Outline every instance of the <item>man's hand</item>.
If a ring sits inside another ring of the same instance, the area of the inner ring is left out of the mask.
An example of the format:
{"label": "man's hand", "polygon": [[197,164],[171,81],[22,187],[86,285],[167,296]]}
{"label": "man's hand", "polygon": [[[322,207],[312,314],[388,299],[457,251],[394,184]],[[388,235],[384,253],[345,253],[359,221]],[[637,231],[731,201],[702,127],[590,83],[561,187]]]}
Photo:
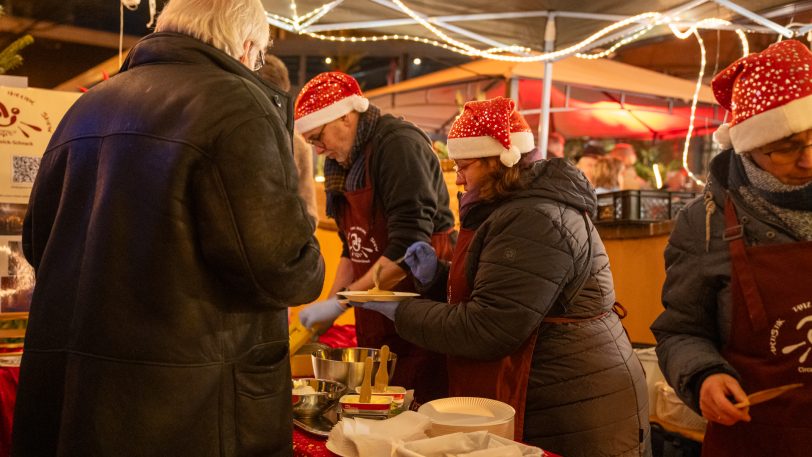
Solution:
{"label": "man's hand", "polygon": [[748,400],[737,379],[727,374],[718,373],[707,377],[700,388],[700,406],[703,416],[708,420],[729,426],[741,421],[749,422],[751,419],[749,415],[749,408],[737,408],[732,404]]}
{"label": "man's hand", "polygon": [[345,307],[339,303],[337,297],[333,297],[326,300],[314,303],[304,308],[298,315],[300,321],[304,327],[309,329],[316,325],[323,327],[330,327],[337,318],[346,311]]}

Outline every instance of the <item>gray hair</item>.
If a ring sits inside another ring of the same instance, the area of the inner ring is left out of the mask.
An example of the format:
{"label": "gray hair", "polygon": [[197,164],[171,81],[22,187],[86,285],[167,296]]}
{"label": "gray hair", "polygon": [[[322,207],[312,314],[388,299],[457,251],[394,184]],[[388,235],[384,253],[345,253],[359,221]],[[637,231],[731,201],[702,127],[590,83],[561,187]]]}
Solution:
{"label": "gray hair", "polygon": [[157,21],[155,32],[175,32],[191,36],[215,47],[237,59],[243,56],[244,42],[249,41],[258,49],[265,49],[269,42],[269,29],[264,8],[260,0],[171,0],[164,7]]}

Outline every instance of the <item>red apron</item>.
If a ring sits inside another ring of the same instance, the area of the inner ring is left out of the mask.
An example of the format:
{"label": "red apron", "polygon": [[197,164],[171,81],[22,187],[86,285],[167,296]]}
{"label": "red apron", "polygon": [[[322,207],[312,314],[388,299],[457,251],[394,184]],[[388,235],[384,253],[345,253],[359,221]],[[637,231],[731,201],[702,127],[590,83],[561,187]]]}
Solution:
{"label": "red apron", "polygon": [[[397,335],[393,322],[376,311],[354,308],[358,344],[362,347],[379,348],[386,343],[397,356],[397,364],[390,384],[415,390],[415,400],[420,403],[447,396],[447,382],[444,356],[412,344]],[[371,147],[365,150],[366,160],[366,185],[363,189],[344,193],[346,201],[337,224],[346,238],[355,279],[362,277],[380,257],[388,244],[387,222],[382,209],[375,204],[369,169],[371,158]],[[433,234],[431,241],[439,259],[449,260],[452,252],[452,228],[444,232]],[[414,291],[412,277],[411,274],[392,289],[396,291]]]}
{"label": "red apron", "polygon": [[[522,438],[527,389],[534,348],[538,333],[538,328],[515,353],[495,361],[484,361],[448,356],[449,396],[483,397],[498,400],[510,405],[516,410],[515,421],[514,438],[520,441]],[[475,230],[461,229],[457,240],[448,280],[448,304],[456,305],[470,300],[471,288],[465,273],[465,264],[468,248],[475,234]]]}
{"label": "red apron", "polygon": [[812,451],[812,318],[812,282],[809,275],[812,270],[812,241],[762,246],[746,246],[743,238],[743,229],[737,218],[734,206],[728,197],[725,207],[725,239],[729,240],[731,263],[732,321],[730,339],[721,353],[741,375],[743,389],[748,393],[792,383],[806,383],[805,387],[793,390],[777,398],[750,408],[751,423],[740,422],[730,427],[710,421],[703,444],[703,456],[723,457],[728,456],[770,456],[793,457],[808,456]]}

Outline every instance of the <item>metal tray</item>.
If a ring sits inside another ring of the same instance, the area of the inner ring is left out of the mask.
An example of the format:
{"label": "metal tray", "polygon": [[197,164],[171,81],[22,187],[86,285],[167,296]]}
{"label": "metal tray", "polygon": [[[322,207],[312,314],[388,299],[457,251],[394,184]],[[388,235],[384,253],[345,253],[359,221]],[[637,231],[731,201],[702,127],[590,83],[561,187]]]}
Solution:
{"label": "metal tray", "polygon": [[309,433],[325,437],[327,437],[332,428],[338,421],[337,407],[333,407],[322,415],[321,416],[305,418],[293,418],[293,424],[299,428]]}

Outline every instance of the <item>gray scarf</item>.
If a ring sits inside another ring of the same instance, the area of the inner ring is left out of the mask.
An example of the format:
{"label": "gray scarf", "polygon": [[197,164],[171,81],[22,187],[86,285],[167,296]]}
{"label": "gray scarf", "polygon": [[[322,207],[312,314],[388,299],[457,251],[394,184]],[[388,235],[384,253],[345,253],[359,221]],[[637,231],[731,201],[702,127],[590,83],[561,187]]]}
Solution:
{"label": "gray scarf", "polygon": [[778,222],[786,227],[800,240],[812,241],[812,183],[799,186],[794,186],[781,183],[776,177],[756,165],[749,156],[742,156],[735,153],[731,165],[731,187],[736,188],[748,205],[770,220]]}

